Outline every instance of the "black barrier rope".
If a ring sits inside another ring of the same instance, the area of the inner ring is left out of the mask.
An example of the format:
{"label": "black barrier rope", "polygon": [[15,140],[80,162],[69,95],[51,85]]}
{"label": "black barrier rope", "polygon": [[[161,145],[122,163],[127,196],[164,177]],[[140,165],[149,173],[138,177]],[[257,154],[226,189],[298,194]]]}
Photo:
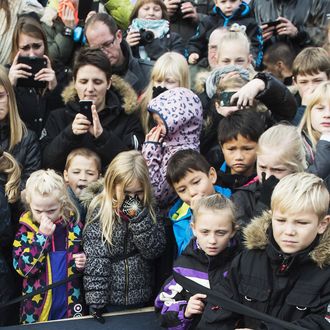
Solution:
{"label": "black barrier rope", "polygon": [[208,301],[218,305],[220,303],[222,307],[232,312],[254,318],[263,321],[269,322],[276,325],[280,326],[286,330],[307,330],[307,329],[279,319],[258,311],[249,307],[239,303],[226,297],[217,295],[209,289],[191,280],[176,272],[173,272],[173,275],[176,282],[193,294],[200,293],[206,294]]}

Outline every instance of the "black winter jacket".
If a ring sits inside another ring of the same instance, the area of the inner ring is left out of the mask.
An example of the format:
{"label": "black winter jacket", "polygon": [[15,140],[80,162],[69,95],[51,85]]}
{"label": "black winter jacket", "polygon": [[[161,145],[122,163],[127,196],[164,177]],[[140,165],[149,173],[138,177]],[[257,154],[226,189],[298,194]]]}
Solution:
{"label": "black winter jacket", "polygon": [[143,141],[143,131],[139,119],[133,112],[136,107],[137,101],[136,95],[130,86],[120,78],[112,76],[112,86],[107,95],[106,108],[99,112],[100,121],[103,128],[103,133],[96,139],[89,133],[81,135],[74,135],[72,129],[72,123],[76,115],[80,109],[75,89],[72,85],[67,88],[65,92],[67,96],[66,101],[66,107],[53,111],[50,116],[46,124],[45,131],[45,135],[41,140],[43,152],[43,166],[53,168],[63,172],[67,155],[74,149],[82,147],[88,148],[98,153],[101,158],[103,168],[105,168],[117,154],[125,150],[134,149],[136,140],[141,145]]}
{"label": "black winter jacket", "polygon": [[5,121],[0,123],[0,145],[3,150],[11,153],[14,157],[21,167],[22,172],[21,177],[21,191],[25,188],[26,181],[32,172],[33,172],[41,168],[41,155],[39,143],[34,132],[27,130],[26,134],[23,136],[22,141],[15,145],[11,151],[8,150],[9,146],[10,127],[7,121]]}
{"label": "black winter jacket", "polygon": [[[223,280],[217,289],[218,293],[226,296],[240,303],[267,314],[292,323],[303,328],[313,330],[318,329],[329,330],[330,286],[330,228],[322,235],[316,238],[312,244],[304,250],[291,255],[285,255],[276,244],[271,231],[271,214],[265,213],[260,217],[255,219],[244,231],[246,250],[241,253],[233,262],[227,278]],[[243,328],[277,330],[283,329],[275,325],[235,314],[220,308],[208,318],[209,323],[205,329],[228,329]]]}
{"label": "black winter jacket", "polygon": [[291,38],[284,36],[275,36],[274,41],[283,41],[289,44],[298,52],[302,49],[308,46],[321,46],[324,42],[323,38],[325,35],[325,27],[327,23],[327,16],[330,12],[330,2],[327,0],[251,0],[250,5],[252,12],[254,12],[255,18],[260,25],[264,22],[272,21],[276,20],[279,16],[284,17],[291,21],[296,27],[298,30],[298,36]]}

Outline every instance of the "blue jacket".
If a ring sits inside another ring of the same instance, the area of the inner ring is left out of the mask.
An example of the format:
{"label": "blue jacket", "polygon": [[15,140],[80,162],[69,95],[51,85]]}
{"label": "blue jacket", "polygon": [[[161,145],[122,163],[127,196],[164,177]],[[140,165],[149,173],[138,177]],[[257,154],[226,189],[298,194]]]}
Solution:
{"label": "blue jacket", "polygon": [[[182,251],[185,249],[193,235],[190,225],[192,214],[190,207],[188,209],[185,215],[180,217],[179,219],[175,219],[175,215],[184,203],[180,198],[175,203],[171,208],[169,212],[169,216],[172,222],[174,234],[178,249],[178,256],[181,255]],[[214,187],[216,192],[219,193],[228,198],[232,195],[230,189],[220,187],[215,185]]]}

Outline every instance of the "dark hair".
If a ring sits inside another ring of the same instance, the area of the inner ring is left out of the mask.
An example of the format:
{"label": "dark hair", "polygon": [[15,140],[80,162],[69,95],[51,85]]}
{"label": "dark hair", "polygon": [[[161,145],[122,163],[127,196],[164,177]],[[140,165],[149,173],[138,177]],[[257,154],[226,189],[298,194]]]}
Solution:
{"label": "dark hair", "polygon": [[97,13],[93,15],[87,20],[87,21],[85,25],[85,34],[86,36],[86,32],[90,26],[97,22],[100,22],[106,25],[108,28],[111,34],[115,36],[116,32],[118,31],[118,27],[113,17],[106,13]]}
{"label": "dark hair", "polygon": [[270,46],[269,46],[265,52],[264,57],[267,57],[268,61],[272,64],[276,64],[278,61],[282,61],[287,67],[291,69],[292,67],[295,56],[295,53],[293,49],[287,44],[283,42],[277,42]]}
{"label": "dark hair", "polygon": [[236,111],[221,120],[218,126],[218,140],[221,145],[225,144],[224,143],[233,139],[237,139],[238,135],[240,135],[250,140],[257,142],[260,136],[265,130],[265,122],[262,116],[258,113],[250,109],[245,109]]}
{"label": "dark hair", "polygon": [[167,8],[163,1],[164,0],[137,0],[134,7],[132,11],[129,20],[131,24],[132,22],[132,20],[138,17],[138,12],[141,7],[145,4],[149,3],[153,3],[160,6],[162,11],[162,19],[164,19],[168,20],[168,17]]}
{"label": "dark hair", "polygon": [[169,160],[167,168],[166,178],[168,183],[172,186],[173,184],[178,182],[187,175],[187,172],[198,171],[202,172],[208,175],[211,167],[207,160],[200,153],[196,151],[191,149],[181,150],[175,153]]}
{"label": "dark hair", "polygon": [[103,52],[101,49],[84,47],[79,51],[75,59],[73,69],[73,78],[76,79],[78,70],[82,67],[88,65],[92,65],[96,67],[105,73],[106,76],[108,81],[110,80],[112,75],[112,71],[111,64],[107,56]]}

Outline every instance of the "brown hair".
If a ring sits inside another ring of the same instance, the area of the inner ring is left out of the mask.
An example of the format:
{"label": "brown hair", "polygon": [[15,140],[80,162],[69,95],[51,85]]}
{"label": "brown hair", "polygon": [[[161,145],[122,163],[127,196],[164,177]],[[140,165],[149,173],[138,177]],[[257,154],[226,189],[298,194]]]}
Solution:
{"label": "brown hair", "polygon": [[130,16],[130,23],[131,23],[133,19],[137,18],[139,9],[145,4],[149,3],[153,3],[160,6],[162,11],[162,19],[164,19],[168,20],[168,16],[167,9],[163,1],[164,0],[137,0],[133,9]]}

